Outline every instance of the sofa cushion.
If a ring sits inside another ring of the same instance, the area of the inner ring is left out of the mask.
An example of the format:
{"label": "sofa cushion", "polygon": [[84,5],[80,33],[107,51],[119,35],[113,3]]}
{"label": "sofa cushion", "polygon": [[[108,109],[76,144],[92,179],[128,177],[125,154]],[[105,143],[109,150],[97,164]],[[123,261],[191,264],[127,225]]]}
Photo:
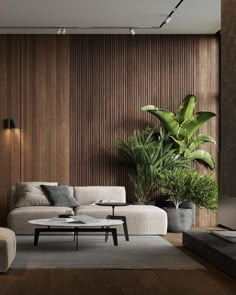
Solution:
{"label": "sofa cushion", "polygon": [[41,185],[41,187],[47,196],[50,202],[53,206],[62,207],[66,207],[75,208],[79,206],[79,204],[75,199],[73,196],[73,192],[70,191],[70,187],[68,186],[53,186]]}
{"label": "sofa cushion", "polygon": [[121,186],[87,186],[85,187],[74,187],[74,196],[76,200],[81,204],[79,205],[84,205],[91,204],[99,200],[115,200],[121,202],[126,202],[126,195],[125,188]]}
{"label": "sofa cushion", "polygon": [[28,223],[29,220],[38,219],[49,218],[58,217],[58,216],[63,214],[74,215],[74,212],[72,208],[66,207],[43,206],[42,206],[33,206],[29,207],[25,207],[15,208],[9,212],[7,220],[8,226],[8,227],[12,229],[16,234],[33,234],[34,230],[34,226]]}
{"label": "sofa cushion", "polygon": [[13,204],[13,207],[17,207],[36,206],[49,206],[50,204],[49,200],[48,199],[42,190],[40,186],[41,184],[50,185],[57,185],[57,183],[55,182],[20,182],[16,184],[15,197],[15,204]]}
{"label": "sofa cushion", "polygon": [[[126,216],[129,234],[138,235],[162,235],[166,234],[167,230],[167,216],[166,212],[162,209],[158,207],[149,205],[128,205],[130,206],[115,207],[115,215]],[[106,218],[106,216],[112,214],[112,208],[94,205],[83,205],[76,209],[75,212],[76,215],[81,214],[88,215],[97,218]],[[117,229],[119,234],[125,234],[121,225]]]}

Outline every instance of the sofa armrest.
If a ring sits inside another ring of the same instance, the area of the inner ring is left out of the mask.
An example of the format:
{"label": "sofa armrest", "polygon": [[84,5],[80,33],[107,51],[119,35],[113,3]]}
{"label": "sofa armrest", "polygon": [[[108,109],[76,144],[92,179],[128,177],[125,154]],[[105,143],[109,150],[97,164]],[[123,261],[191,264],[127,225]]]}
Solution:
{"label": "sofa armrest", "polygon": [[125,187],[119,186],[85,186],[83,187],[74,187],[74,196],[76,200],[81,204],[79,205],[86,205],[91,204],[99,200],[114,200],[120,202],[126,202],[126,194]]}

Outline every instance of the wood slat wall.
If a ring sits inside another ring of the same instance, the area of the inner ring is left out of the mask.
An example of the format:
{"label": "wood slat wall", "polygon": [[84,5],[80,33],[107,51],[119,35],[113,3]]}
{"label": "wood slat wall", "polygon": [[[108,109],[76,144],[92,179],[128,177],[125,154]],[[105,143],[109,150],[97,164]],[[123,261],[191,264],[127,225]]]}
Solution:
{"label": "wood slat wall", "polygon": [[[158,121],[140,110],[141,105],[154,104],[175,111],[181,100],[188,92],[197,94],[200,108],[213,111],[217,108],[219,96],[219,80],[218,69],[219,63],[218,40],[217,36],[192,36],[188,35],[162,36],[153,35],[145,36],[104,35],[58,36],[39,36],[30,35],[6,36],[0,35],[0,119],[13,116],[20,130],[8,132],[0,127],[0,141],[1,145],[0,164],[1,173],[0,184],[0,211],[1,225],[6,219],[8,198],[6,193],[16,181],[46,180],[75,185],[126,185],[129,200],[134,199],[128,178],[129,169],[118,161],[113,144],[114,140],[119,137],[125,138],[132,133],[134,129],[143,129],[147,126],[158,126]],[[197,212],[197,225],[211,225],[216,221],[204,212]],[[213,136],[217,135],[217,121],[212,121],[204,131]]]}
{"label": "wood slat wall", "polygon": [[[141,105],[152,104],[175,112],[183,97],[190,93],[197,94],[199,109],[218,112],[217,107],[219,100],[219,41],[217,36],[196,36],[177,35],[163,36],[157,35],[135,36],[109,36],[105,35],[99,36],[84,35],[71,37],[71,158],[71,185],[126,185],[128,200],[133,200],[133,195],[128,176],[128,168],[120,164],[116,156],[116,152],[113,147],[114,140],[119,137],[125,138],[132,133],[134,129],[143,129],[147,126],[157,126],[159,122],[147,114],[140,111]],[[213,225],[216,221],[215,216],[204,211],[197,210],[196,225]],[[217,120],[214,120],[201,130],[217,138]],[[206,146],[217,160],[217,151],[215,147]]]}
{"label": "wood slat wall", "polygon": [[69,145],[70,131],[70,62],[70,49],[68,36],[59,36],[41,35],[29,36],[22,37],[21,54],[21,159],[21,181],[28,181],[38,180],[43,181],[56,181],[60,183],[70,183],[70,149]]}
{"label": "wood slat wall", "polygon": [[17,125],[19,128],[20,120],[20,51],[18,50],[20,47],[20,40],[19,36],[12,36],[2,35],[0,43],[0,122],[0,177],[0,224],[4,224],[7,216],[9,204],[8,199],[8,195],[9,189],[16,181],[20,180],[20,129],[10,130],[3,129],[3,120],[7,118],[14,118]]}
{"label": "wood slat wall", "polygon": [[[216,161],[216,166],[214,172],[216,179],[218,178],[218,155],[219,147],[218,149],[219,118],[220,87],[219,78],[220,75],[219,70],[219,36],[212,39],[208,38],[208,36],[203,36],[200,38],[195,39],[194,50],[194,92],[199,99],[198,100],[197,110],[208,110],[216,113],[218,116],[212,119],[200,129],[200,133],[206,134],[210,135],[216,139],[217,147],[209,143],[201,147],[210,153]],[[217,218],[216,214],[211,213],[204,209],[200,209],[196,208],[196,226],[215,226],[217,223]],[[205,170],[203,166],[199,167],[203,172],[211,174],[213,172]]]}
{"label": "wood slat wall", "polygon": [[[0,160],[0,224],[5,226],[9,203],[9,188],[18,181],[56,181],[69,184],[70,178],[70,147],[69,143],[70,135],[70,44],[68,36],[46,36],[0,35],[0,118],[1,122],[0,133],[0,143],[1,147]],[[19,129],[13,130],[3,130],[2,120],[6,118],[14,118]]]}

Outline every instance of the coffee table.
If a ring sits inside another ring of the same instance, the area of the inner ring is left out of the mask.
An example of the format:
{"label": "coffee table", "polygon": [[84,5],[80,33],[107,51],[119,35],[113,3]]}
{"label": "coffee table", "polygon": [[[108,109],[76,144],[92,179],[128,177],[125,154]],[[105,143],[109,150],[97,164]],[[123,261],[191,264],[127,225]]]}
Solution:
{"label": "coffee table", "polygon": [[[127,206],[130,205],[126,203],[114,202],[96,202],[95,204],[99,206],[107,206],[112,207],[112,215],[107,215],[107,219],[118,220],[122,220],[123,222],[123,227],[126,241],[129,241],[128,226],[127,228],[126,216],[115,215],[114,213],[115,207]],[[106,232],[105,241],[107,241],[108,240],[109,232]]]}
{"label": "coffee table", "polygon": [[74,232],[74,240],[76,243],[76,250],[78,250],[78,232],[99,232],[110,233],[112,234],[114,246],[118,246],[117,229],[112,227],[123,224],[122,220],[98,219],[85,215],[81,215],[79,216],[73,216],[70,218],[59,218],[39,219],[27,221],[31,224],[38,226],[45,226],[43,227],[36,227],[34,234],[34,246],[38,246],[39,236],[41,232]]}

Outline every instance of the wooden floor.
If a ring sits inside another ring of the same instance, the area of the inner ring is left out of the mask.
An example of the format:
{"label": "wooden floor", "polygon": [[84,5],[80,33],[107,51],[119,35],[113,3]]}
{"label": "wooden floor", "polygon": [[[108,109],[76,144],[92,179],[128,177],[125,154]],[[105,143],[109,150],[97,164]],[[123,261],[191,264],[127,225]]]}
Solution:
{"label": "wooden floor", "polygon": [[182,238],[181,234],[168,234],[166,238],[182,251],[196,259],[206,267],[206,270],[148,270],[29,270],[25,271],[11,270],[6,274],[0,275],[0,295],[12,295],[17,294],[27,295],[42,294],[49,295],[53,294],[80,295],[94,294],[95,295],[108,295],[125,294],[130,295],[153,294],[157,295],[162,294],[197,295],[236,295],[236,281],[193,255],[187,250],[182,247]]}

